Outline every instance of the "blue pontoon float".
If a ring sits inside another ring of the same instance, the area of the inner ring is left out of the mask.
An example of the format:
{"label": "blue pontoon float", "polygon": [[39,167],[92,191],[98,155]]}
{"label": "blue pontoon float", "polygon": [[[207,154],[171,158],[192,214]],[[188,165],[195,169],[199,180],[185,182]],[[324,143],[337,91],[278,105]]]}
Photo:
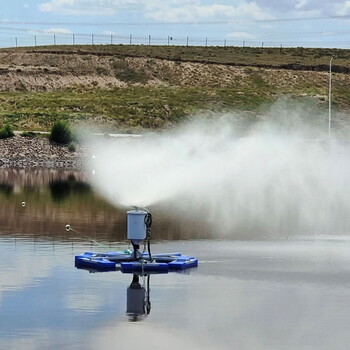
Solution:
{"label": "blue pontoon float", "polygon": [[[95,270],[96,271],[108,271],[119,270],[124,273],[133,273],[138,272],[143,274],[148,272],[167,273],[170,271],[182,270],[198,266],[198,259],[194,257],[185,255],[178,253],[151,254],[150,243],[152,219],[151,213],[146,208],[135,208],[127,212],[127,237],[131,242],[133,247],[133,251],[127,250],[116,252],[99,253],[95,252],[87,252],[75,256],[75,266],[78,268]],[[141,241],[147,241],[148,252],[141,253],[139,249]]]}

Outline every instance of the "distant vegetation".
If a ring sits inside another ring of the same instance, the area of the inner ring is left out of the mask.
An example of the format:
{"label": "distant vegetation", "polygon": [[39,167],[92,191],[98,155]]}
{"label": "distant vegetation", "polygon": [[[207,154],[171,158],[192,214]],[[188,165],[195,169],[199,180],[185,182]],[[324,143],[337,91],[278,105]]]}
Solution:
{"label": "distant vegetation", "polygon": [[[241,47],[216,47],[210,46],[206,47],[200,46],[158,46],[136,45],[77,45],[75,46],[63,45],[61,46],[50,46],[31,48],[30,51],[38,53],[42,52],[61,53],[73,53],[87,56],[94,53],[103,56],[103,55],[117,58],[132,57],[155,58],[175,61],[194,62],[192,61],[208,64],[212,64],[217,63],[222,64],[251,66],[266,65],[278,68],[281,66],[290,64],[303,66],[311,68],[317,66],[322,66],[317,69],[321,69],[324,64],[323,70],[327,70],[330,57],[335,56],[334,69],[341,66],[350,68],[350,50],[346,49],[322,48],[309,48],[299,47],[295,48]],[[19,48],[15,50],[30,50],[27,48]],[[9,49],[3,49],[5,52]]]}
{"label": "distant vegetation", "polygon": [[283,48],[211,47],[159,46],[88,45],[84,46],[51,46],[31,48],[0,49],[1,72],[7,79],[0,81],[0,123],[13,125],[17,129],[48,131],[55,122],[60,121],[71,124],[85,123],[115,130],[131,132],[140,130],[169,128],[196,115],[213,115],[234,110],[246,113],[254,113],[282,98],[288,97],[299,100],[312,99],[318,108],[326,110],[328,106],[328,74],[330,57],[335,56],[333,63],[333,111],[348,111],[350,107],[350,50],[329,49]]}
{"label": "distant vegetation", "polygon": [[32,138],[37,136],[38,134],[32,131],[22,131],[20,135],[24,137],[28,137]]}

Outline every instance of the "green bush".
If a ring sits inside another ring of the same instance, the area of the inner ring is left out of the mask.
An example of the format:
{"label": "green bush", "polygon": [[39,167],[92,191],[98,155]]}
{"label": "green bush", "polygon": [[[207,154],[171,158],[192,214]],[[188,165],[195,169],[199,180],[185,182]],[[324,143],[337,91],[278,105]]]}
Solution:
{"label": "green bush", "polygon": [[51,142],[55,142],[61,144],[69,144],[72,140],[72,133],[69,126],[67,122],[63,121],[57,121],[59,122],[55,122],[51,129],[51,132],[49,138]]}
{"label": "green bush", "polygon": [[10,124],[6,124],[3,128],[0,129],[0,139],[8,138],[14,136],[14,133],[13,128]]}
{"label": "green bush", "polygon": [[68,151],[71,152],[75,152],[76,150],[76,145],[72,142],[70,142],[68,146]]}

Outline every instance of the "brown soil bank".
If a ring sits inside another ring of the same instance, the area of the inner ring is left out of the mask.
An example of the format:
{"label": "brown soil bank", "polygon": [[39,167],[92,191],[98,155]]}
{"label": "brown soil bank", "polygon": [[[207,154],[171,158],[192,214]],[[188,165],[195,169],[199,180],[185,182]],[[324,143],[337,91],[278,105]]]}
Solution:
{"label": "brown soil bank", "polygon": [[279,84],[293,86],[292,76],[303,81],[315,82],[324,81],[324,77],[329,68],[329,58],[337,54],[333,67],[333,71],[345,74],[350,74],[350,50],[310,49],[290,49],[230,48],[175,47],[116,46],[64,46],[21,49],[0,49],[0,91],[46,91],[70,88],[125,88],[131,85],[144,86],[202,86],[225,87],[244,86],[250,83],[251,67],[266,83],[272,85]]}

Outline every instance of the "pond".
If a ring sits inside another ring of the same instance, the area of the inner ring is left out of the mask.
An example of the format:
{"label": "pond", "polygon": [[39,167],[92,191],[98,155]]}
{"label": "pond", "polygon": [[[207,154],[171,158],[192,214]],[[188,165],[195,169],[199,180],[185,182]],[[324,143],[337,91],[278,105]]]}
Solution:
{"label": "pond", "polygon": [[[181,273],[153,274],[148,278],[140,278],[139,282],[146,292],[145,313],[137,317],[129,316],[127,294],[134,276],[116,271],[101,273],[92,273],[74,268],[74,256],[85,251],[121,250],[129,246],[125,237],[126,221],[125,208],[114,208],[94,192],[83,173],[67,170],[42,170],[0,169],[0,349],[91,349],[106,347],[133,349],[140,346],[155,349],[246,349],[251,350],[274,349],[278,350],[311,349],[346,349],[350,336],[348,329],[350,315],[347,308],[350,302],[350,236],[327,236],[290,240],[262,240],[257,237],[249,240],[213,239],[209,231],[199,223],[173,217],[158,208],[153,208],[154,224],[152,228],[154,253],[179,251],[199,258],[199,267]],[[67,232],[64,228],[68,222],[77,232]]]}

